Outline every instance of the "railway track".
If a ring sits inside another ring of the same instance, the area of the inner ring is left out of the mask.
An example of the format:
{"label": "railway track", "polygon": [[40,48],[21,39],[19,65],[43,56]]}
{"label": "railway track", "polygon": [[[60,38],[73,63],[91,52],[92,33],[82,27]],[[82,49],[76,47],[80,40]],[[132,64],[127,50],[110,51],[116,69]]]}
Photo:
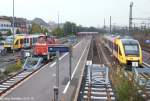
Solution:
{"label": "railway track", "polygon": [[46,62],[45,64],[43,64],[38,68],[35,70],[22,70],[19,72],[4,80],[0,82],[0,96],[2,96],[8,91],[13,88],[20,83],[33,74],[37,71],[41,69],[41,68],[47,64]]}
{"label": "railway track", "polygon": [[3,56],[0,56],[0,69],[5,69],[5,67],[9,66],[7,65],[15,64],[16,63],[18,59],[22,60],[21,55],[22,54],[18,51],[19,52],[11,53],[7,53]]}
{"label": "railway track", "polygon": [[143,96],[144,99],[145,97],[145,100],[150,100],[150,69],[146,67],[144,69],[142,68],[134,68],[135,77],[135,81],[138,89],[138,93]]}
{"label": "railway track", "polygon": [[142,49],[143,50],[149,52],[150,52],[150,47],[146,45],[142,44],[141,43]]}
{"label": "railway track", "polygon": [[114,91],[112,87],[111,81],[109,80],[108,71],[109,68],[105,66],[105,62],[102,50],[99,44],[99,39],[98,39],[94,37],[91,43],[91,45],[87,61],[89,64],[92,63],[92,65],[85,68],[84,75],[82,81],[80,92],[80,94],[78,98],[78,101],[115,101],[115,96]]}
{"label": "railway track", "polygon": [[[41,58],[40,60],[36,60],[36,64],[35,63],[33,59],[33,65],[32,63],[31,65],[32,61],[29,61],[29,63],[27,63],[27,66],[30,66],[29,69],[25,69],[24,69],[9,77],[5,79],[0,81],[0,95],[2,98],[4,94],[5,96],[5,93],[9,92],[9,91],[22,82],[26,79],[33,75],[33,74],[41,69],[50,62],[52,61],[50,60],[46,62],[42,63]],[[32,67],[34,67],[34,68],[35,69],[30,69]],[[36,65],[38,67],[36,68],[35,68]],[[54,57],[53,58],[54,60]]]}

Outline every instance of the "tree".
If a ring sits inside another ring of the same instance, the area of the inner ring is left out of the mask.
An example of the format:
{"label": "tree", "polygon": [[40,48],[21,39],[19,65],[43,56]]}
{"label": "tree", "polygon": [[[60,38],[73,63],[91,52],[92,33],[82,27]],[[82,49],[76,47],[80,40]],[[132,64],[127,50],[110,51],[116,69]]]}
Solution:
{"label": "tree", "polygon": [[18,28],[16,31],[16,34],[20,34],[20,32]]}
{"label": "tree", "polygon": [[42,33],[46,34],[47,33],[48,35],[49,31],[46,29],[48,28],[44,28],[42,31]]}
{"label": "tree", "polygon": [[52,34],[56,36],[59,36],[60,37],[64,35],[64,33],[63,29],[59,28],[54,28],[56,29],[52,30]]}
{"label": "tree", "polygon": [[12,34],[11,30],[8,30],[7,32],[7,36],[13,35]]}
{"label": "tree", "polygon": [[77,31],[77,27],[75,23],[72,23],[72,34],[75,34]]}
{"label": "tree", "polygon": [[76,24],[71,22],[67,22],[69,21],[65,22],[64,27],[63,25],[64,34],[66,35],[75,34],[77,30],[76,31],[77,27]]}
{"label": "tree", "polygon": [[36,33],[41,33],[42,31],[41,26],[35,23],[32,23],[31,32],[31,34]]}

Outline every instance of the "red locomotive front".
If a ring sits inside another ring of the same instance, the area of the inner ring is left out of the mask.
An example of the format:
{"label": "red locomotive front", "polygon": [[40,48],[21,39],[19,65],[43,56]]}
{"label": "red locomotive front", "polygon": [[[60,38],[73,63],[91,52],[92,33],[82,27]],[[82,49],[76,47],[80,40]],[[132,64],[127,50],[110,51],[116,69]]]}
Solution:
{"label": "red locomotive front", "polygon": [[46,37],[39,37],[35,45],[34,50],[34,55],[39,56],[43,56],[48,54],[48,49],[47,51],[48,45],[48,44],[46,40]]}
{"label": "red locomotive front", "polygon": [[49,52],[48,54],[48,46],[51,44],[58,44],[58,40],[56,38],[52,37],[48,37],[42,36],[43,37],[39,37],[34,47],[34,54],[33,52],[34,56],[39,56],[45,58],[47,59],[45,60],[50,59],[50,55],[51,56]]}

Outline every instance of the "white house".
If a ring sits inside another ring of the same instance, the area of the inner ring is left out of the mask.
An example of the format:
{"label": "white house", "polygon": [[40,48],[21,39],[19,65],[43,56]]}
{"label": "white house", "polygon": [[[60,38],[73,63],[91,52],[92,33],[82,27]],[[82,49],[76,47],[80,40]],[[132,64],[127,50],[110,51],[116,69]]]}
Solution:
{"label": "white house", "polygon": [[11,30],[11,22],[9,20],[1,19],[0,20],[0,32],[4,34],[7,33],[8,30]]}

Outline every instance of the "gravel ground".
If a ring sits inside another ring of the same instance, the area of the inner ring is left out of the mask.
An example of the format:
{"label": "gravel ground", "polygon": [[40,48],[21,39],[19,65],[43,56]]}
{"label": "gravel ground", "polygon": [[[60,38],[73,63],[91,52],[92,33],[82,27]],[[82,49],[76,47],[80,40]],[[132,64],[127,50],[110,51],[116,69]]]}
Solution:
{"label": "gravel ground", "polygon": [[146,52],[147,51],[142,51],[143,55],[143,61],[148,64],[150,64],[150,53]]}

